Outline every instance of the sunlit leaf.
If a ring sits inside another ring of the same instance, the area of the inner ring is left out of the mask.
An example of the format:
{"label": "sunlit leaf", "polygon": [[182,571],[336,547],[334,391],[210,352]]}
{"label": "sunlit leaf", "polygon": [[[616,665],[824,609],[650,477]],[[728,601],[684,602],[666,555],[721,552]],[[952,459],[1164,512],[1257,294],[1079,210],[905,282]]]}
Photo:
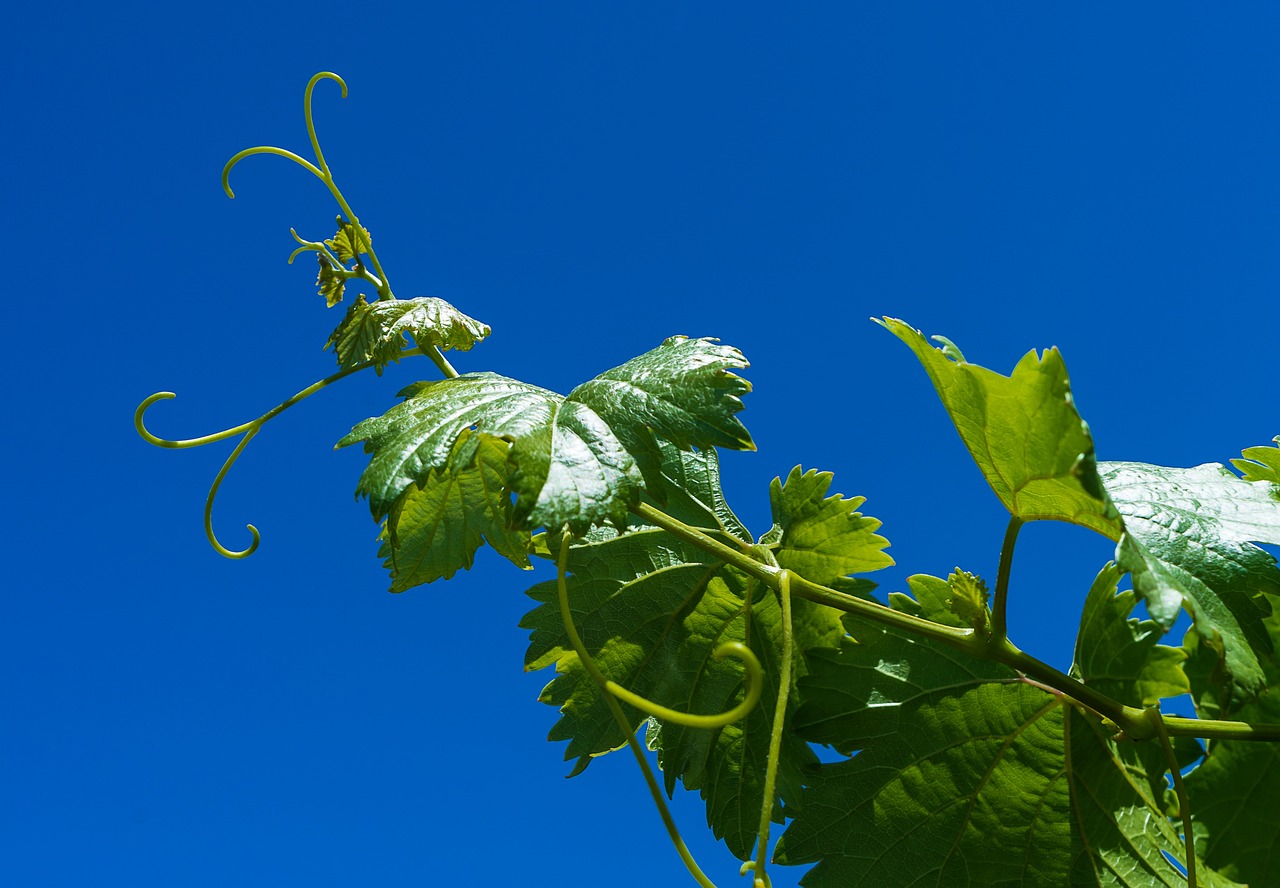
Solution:
{"label": "sunlit leaf", "polygon": [[383,517],[407,486],[428,477],[429,472],[447,465],[453,445],[464,430],[473,427],[485,435],[510,441],[508,487],[516,496],[513,518],[529,527],[557,528],[567,523],[580,534],[594,524],[625,525],[628,505],[636,502],[642,482],[634,461],[606,423],[588,407],[536,386],[488,373],[475,373],[436,382],[415,384],[401,393],[406,399],[383,415],[360,422],[337,446],[346,446],[361,440],[373,455],[357,486],[357,495],[367,496],[375,519]]}
{"label": "sunlit leaf", "polygon": [[1243,459],[1231,459],[1232,464],[1243,473],[1244,479],[1248,481],[1264,481],[1280,485],[1280,435],[1273,439],[1276,447],[1259,446],[1247,448],[1242,452]]}
{"label": "sunlit leaf", "polygon": [[857,511],[865,501],[863,497],[844,498],[841,494],[826,495],[833,478],[831,472],[803,471],[797,466],[790,472],[785,483],[776,477],[769,488],[774,522],[781,532],[774,554],[780,566],[790,569],[814,582],[829,584],[846,575],[870,572],[892,565],[894,560],[883,551],[889,544],[887,539],[875,533],[882,523]]}
{"label": "sunlit leaf", "polygon": [[1255,693],[1264,683],[1261,661],[1272,654],[1272,644],[1262,620],[1280,600],[1280,575],[1273,556],[1252,543],[1280,543],[1280,502],[1272,497],[1268,484],[1245,482],[1219,464],[1183,469],[1117,462],[1100,464],[1103,480],[1123,518],[1127,534],[1117,549],[1117,563],[1132,574],[1135,591],[1144,599],[1151,617],[1164,626],[1171,625],[1181,605],[1189,610],[1203,639],[1224,657],[1226,669],[1245,694]]}
{"label": "sunlit leaf", "polygon": [[430,470],[444,466],[459,435],[468,428],[511,442],[509,489],[516,497],[513,519],[529,528],[558,529],[567,523],[579,537],[594,525],[608,523],[622,529],[645,484],[639,461],[647,462],[657,498],[667,490],[658,469],[657,435],[680,448],[709,446],[732,435],[733,446],[751,447],[749,437],[733,414],[742,407],[738,395],[750,387],[725,367],[746,366],[739,353],[708,341],[677,338],[575,389],[568,397],[491,373],[475,373],[436,382],[415,383],[400,393],[406,399],[382,416],[363,421],[338,443],[339,448],[362,440],[373,455],[358,485],[357,496],[367,495],[375,518],[381,518],[409,484],[422,482]]}
{"label": "sunlit leaf", "polygon": [[332,239],[328,239],[324,242],[338,257],[341,262],[349,263],[358,258],[361,253],[367,253],[371,245],[371,236],[367,229],[344,220],[339,216],[339,229]]}
{"label": "sunlit leaf", "polygon": [[339,366],[346,369],[360,363],[372,361],[379,374],[386,363],[398,360],[408,338],[418,347],[468,350],[491,333],[490,327],[464,314],[444,300],[432,297],[384,300],[369,303],[362,295],[352,304],[342,322],[332,333],[325,347],[333,347]]}
{"label": "sunlit leaf", "polygon": [[[710,654],[724,641],[748,641],[770,676],[779,674],[782,645],[781,611],[775,594],[665,531],[639,526],[624,535],[573,547],[570,553],[569,600],[584,643],[607,677],[664,706],[701,715],[730,710],[743,699],[743,669],[733,660],[713,661]],[[668,793],[680,782],[706,799],[708,824],[738,857],[749,858],[764,796],[763,782],[777,689],[767,680],[761,700],[744,722],[710,730],[661,723],[649,731],[649,742],[659,750]],[[593,757],[620,746],[626,739],[566,638],[553,581],[532,587],[529,594],[541,603],[521,623],[532,631],[527,669],[556,665],[558,675],[545,689],[541,699],[560,708],[561,717],[551,732],[552,740],[569,740],[565,758],[578,760],[575,773]],[[793,665],[803,675],[805,650],[836,644],[843,631],[835,611],[796,599],[792,616],[796,648]],[[802,774],[817,761],[807,745],[789,734],[782,747],[777,793],[788,805],[797,804]],[[721,495],[713,463],[696,469],[697,456],[666,449],[664,463],[667,473],[687,472],[697,476],[703,515],[713,515]],[[647,723],[646,715],[624,705],[632,731]],[[720,525],[731,534],[739,524],[735,518]]]}
{"label": "sunlit leaf", "polygon": [[[499,553],[520,567],[529,568],[530,535],[528,531],[511,528],[511,501],[506,493],[509,471],[507,452],[510,445],[502,439],[482,435],[471,464],[459,468],[446,467],[432,470],[423,484],[412,484],[395,500],[388,514],[379,555],[385,559],[384,566],[391,571],[391,592],[400,592],[417,585],[450,578],[459,569],[471,569],[476,550],[486,541]],[[458,446],[466,447],[471,433],[464,432]]]}
{"label": "sunlit leaf", "polygon": [[1049,519],[1081,524],[1118,540],[1121,526],[1098,478],[1093,440],[1073,401],[1070,384],[1063,360],[1056,348],[1046,349],[1041,356],[1031,351],[1018,362],[1010,377],[964,361],[961,353],[948,341],[943,349],[931,347],[920,332],[898,320],[886,317],[881,323],[910,347],[924,366],[968,450],[992,488],[1011,514],[1025,521]]}

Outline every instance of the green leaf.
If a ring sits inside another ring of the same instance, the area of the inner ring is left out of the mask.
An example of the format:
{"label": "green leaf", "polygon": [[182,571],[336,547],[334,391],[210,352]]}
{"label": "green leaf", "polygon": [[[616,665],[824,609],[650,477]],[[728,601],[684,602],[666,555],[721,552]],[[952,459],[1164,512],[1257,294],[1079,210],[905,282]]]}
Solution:
{"label": "green leaf", "polygon": [[[480,434],[472,464],[460,469],[443,468],[430,471],[424,484],[411,484],[394,502],[388,514],[379,553],[392,576],[391,592],[401,592],[414,586],[452,577],[458,569],[471,569],[476,551],[486,540],[499,553],[521,568],[530,569],[528,554],[531,545],[529,532],[510,528],[511,502],[505,492],[510,469],[507,461],[508,441]],[[464,432],[455,449],[467,448],[474,433]]]}
{"label": "green leaf", "polygon": [[372,360],[379,375],[387,362],[398,361],[407,337],[421,348],[437,347],[443,350],[453,349],[468,350],[491,333],[490,327],[464,314],[444,300],[433,297],[381,300],[369,303],[362,294],[349,309],[341,324],[333,331],[325,347],[333,347],[340,367],[346,369]]}
{"label": "green leaf", "polygon": [[779,844],[775,859],[784,864],[817,863],[803,881],[807,888],[924,884],[950,886],[1180,886],[1186,881],[1164,855],[1182,858],[1182,843],[1163,813],[1165,798],[1152,793],[1162,774],[1158,748],[1116,741],[1096,718],[1024,682],[1007,668],[898,631],[846,621],[858,640],[846,639],[838,652],[816,651],[809,654],[810,674],[799,684],[804,702],[793,724],[800,735],[858,755],[816,768],[795,818]]}
{"label": "green leaf", "polygon": [[1242,472],[1246,481],[1266,481],[1280,485],[1280,435],[1273,439],[1277,447],[1260,446],[1247,448],[1242,453],[1244,459],[1231,459],[1232,464]]}
{"label": "green leaf", "polygon": [[[914,598],[894,591],[889,594],[890,603],[894,609],[938,623],[957,628],[977,628],[969,619],[972,604],[976,604],[978,595],[985,596],[985,581],[956,567],[947,580],[927,575],[914,575],[907,578],[908,586]],[[985,610],[984,625],[989,625],[989,610]],[[970,599],[967,603],[956,603],[956,597]],[[982,606],[984,610],[986,598],[982,597]]]}
{"label": "green leaf", "polygon": [[654,449],[655,439],[665,439],[686,450],[691,446],[755,450],[749,434],[735,415],[742,407],[741,396],[750,391],[750,383],[733,373],[750,365],[737,349],[717,344],[717,340],[673,336],[656,348],[575,387],[568,398],[588,405],[612,427],[645,476],[646,487],[658,487],[657,466],[660,458]]}
{"label": "green leaf", "polygon": [[658,505],[669,515],[693,527],[721,532],[744,542],[751,542],[751,533],[734,513],[725,500],[719,481],[719,459],[715,449],[709,447],[699,451],[685,451],[668,442],[657,439],[656,452],[660,459],[656,472],[657,484],[646,489],[646,498]]}
{"label": "green leaf", "polygon": [[[734,660],[713,661],[710,654],[725,641],[748,641],[769,675],[778,675],[782,645],[781,611],[776,595],[703,552],[660,529],[638,525],[619,537],[599,530],[594,541],[570,549],[568,588],[570,603],[583,642],[606,677],[666,707],[699,714],[715,714],[735,707],[743,697],[743,668]],[[687,728],[671,723],[651,726],[647,739],[659,751],[668,793],[679,781],[705,798],[709,826],[742,860],[750,856],[764,795],[763,781],[777,690],[766,681],[761,700],[744,722],[713,730]],[[621,746],[626,739],[565,635],[554,581],[536,585],[528,592],[539,604],[520,624],[532,630],[526,669],[556,666],[557,674],[540,698],[562,712],[549,738],[569,741],[565,757],[576,761],[575,774],[593,757]],[[804,674],[803,650],[837,643],[843,631],[836,612],[798,599],[793,601],[794,667]],[[685,473],[698,479],[691,497],[701,501],[701,513],[712,516],[722,498],[711,450],[692,455],[667,445],[662,466],[668,475]],[[781,751],[777,795],[789,805],[797,802],[804,770],[817,762],[810,748],[795,736],[787,736]],[[632,731],[649,721],[644,714],[624,704]],[[750,534],[725,529],[742,543],[750,543]]]}
{"label": "green leaf", "polygon": [[1183,648],[1158,644],[1166,631],[1154,621],[1129,619],[1138,599],[1132,591],[1117,592],[1118,584],[1124,572],[1113,564],[1107,564],[1097,576],[1085,600],[1076,647],[1074,673],[1088,676],[1086,683],[1115,700],[1130,706],[1145,708],[1156,704],[1160,698],[1174,697],[1191,692],[1189,681],[1181,666],[1187,655]]}
{"label": "green leaf", "polygon": [[[657,434],[682,448],[711,446],[726,429],[742,429],[732,414],[742,406],[737,396],[748,386],[724,367],[746,365],[737,352],[706,341],[672,338],[658,348],[575,389],[568,397],[492,373],[476,373],[436,382],[415,383],[400,393],[406,400],[381,416],[362,421],[336,445],[340,448],[362,440],[373,456],[359,483],[356,496],[367,495],[376,520],[382,517],[409,484],[423,481],[429,471],[445,465],[456,438],[468,427],[511,442],[509,490],[517,496],[513,517],[530,528],[558,529],[567,523],[578,537],[597,523],[625,527],[628,508],[636,504],[645,482],[639,462],[646,462],[657,495],[668,491],[658,469]],[[740,446],[752,446],[744,428],[733,440]]]}
{"label": "green leaf", "polygon": [[839,494],[825,496],[834,477],[830,472],[804,471],[798,465],[790,472],[785,483],[776,477],[769,488],[774,522],[782,532],[774,553],[780,566],[792,570],[813,582],[829,584],[847,575],[874,571],[894,564],[894,560],[882,551],[890,543],[875,533],[882,523],[855,510],[866,500],[861,497],[845,498]]}
{"label": "green leaf", "polygon": [[642,482],[634,461],[606,423],[587,407],[535,386],[490,373],[474,373],[436,382],[418,383],[400,393],[407,399],[381,416],[362,421],[336,445],[341,448],[361,440],[373,455],[357,486],[357,496],[368,496],[375,520],[381,518],[410,484],[426,479],[431,471],[445,466],[460,434],[469,427],[510,442],[508,488],[517,495],[513,518],[531,527],[559,528],[567,523],[579,534],[595,524],[625,526],[628,506],[637,500]]}
{"label": "green leaf", "polygon": [[1166,468],[1136,463],[1101,463],[1102,478],[1124,520],[1126,534],[1117,549],[1117,563],[1132,574],[1135,591],[1145,600],[1151,617],[1164,626],[1171,625],[1180,606],[1186,606],[1205,642],[1220,652],[1231,679],[1245,696],[1255,693],[1265,684],[1261,661],[1271,656],[1273,646],[1262,621],[1271,610],[1270,596],[1280,596],[1280,575],[1273,556],[1252,543],[1280,543],[1280,502],[1272,497],[1269,484],[1244,481],[1217,463],[1189,469]]}
{"label": "green leaf", "polygon": [[968,450],[992,488],[1011,514],[1025,521],[1051,519],[1080,524],[1117,540],[1122,530],[1098,477],[1091,434],[1075,407],[1064,362],[1056,348],[1046,349],[1041,357],[1032,350],[1020,360],[1009,377],[964,361],[958,349],[946,339],[943,350],[931,347],[921,333],[897,319],[878,321],[910,347],[924,366]]}
{"label": "green leaf", "polygon": [[952,592],[949,603],[950,610],[957,618],[961,626],[974,629],[985,636],[990,634],[991,611],[988,602],[990,597],[985,581],[976,575],[957,569],[948,577],[948,585]]}
{"label": "green leaf", "polygon": [[318,258],[319,268],[316,283],[319,295],[325,298],[327,307],[332,308],[343,300],[346,277],[334,269],[329,258],[321,254]]}
{"label": "green leaf", "polygon": [[338,219],[339,229],[332,239],[328,239],[324,242],[338,257],[341,262],[348,263],[358,259],[359,254],[368,252],[371,245],[371,236],[367,229],[344,220],[340,216]]}

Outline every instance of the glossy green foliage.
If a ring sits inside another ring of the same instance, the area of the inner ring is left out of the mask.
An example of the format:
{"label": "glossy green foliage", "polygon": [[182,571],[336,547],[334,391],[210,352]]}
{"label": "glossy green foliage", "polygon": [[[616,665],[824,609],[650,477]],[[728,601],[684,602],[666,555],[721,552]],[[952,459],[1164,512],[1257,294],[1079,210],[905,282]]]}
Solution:
{"label": "glossy green foliage", "polygon": [[[134,416],[140,435],[159,447],[186,448],[242,436],[209,491],[205,526],[212,545],[230,558],[249,555],[222,547],[211,529],[212,500],[229,468],[264,424],[310,394],[354,372],[423,353],[445,377],[405,387],[400,404],[355,426],[337,445],[362,444],[371,457],[356,486],[382,527],[379,552],[396,592],[456,575],[486,545],[523,569],[533,553],[556,562],[556,578],[533,585],[526,669],[556,669],[540,698],[559,710],[551,733],[578,774],[596,757],[628,744],[646,765],[636,737],[642,729],[663,770],[651,783],[658,806],[681,785],[705,799],[708,826],[765,886],[771,823],[787,823],[774,860],[814,868],[802,879],[807,888],[1165,886],[1185,885],[1186,823],[1192,821],[1198,886],[1275,885],[1280,867],[1280,572],[1265,545],[1280,545],[1280,446],[1249,447],[1233,464],[1182,469],[1096,460],[1094,438],[1076,406],[1064,361],[1056,349],[1027,353],[1007,376],[969,362],[954,343],[889,318],[879,321],[919,359],[980,472],[1011,517],[994,583],[957,568],[946,579],[914,574],[881,605],[865,575],[893,565],[879,521],[862,513],[863,498],[832,493],[833,475],[797,467],[769,486],[773,526],[756,538],[733,513],[722,492],[716,448],[755,449],[738,415],[749,386],[743,354],[714,340],[674,337],[563,395],[491,372],[457,373],[442,352],[471,350],[491,329],[438,298],[396,299],[368,235],[334,182],[311,125],[310,97],[323,72],[306,87],[307,125],[317,162],[268,145],[239,152],[223,171],[255,153],[282,154],[320,178],[343,210],[336,235],[320,243],[294,238],[319,261],[318,290],[333,307],[353,280],[369,285],[377,299],[356,298],[330,339],[340,370],[251,421],[201,438],[170,442],[147,431],[142,414],[169,392],[147,398]],[[1037,591],[1011,587],[1011,563],[1020,524],[1037,520],[1072,522],[1113,539],[1117,554],[1085,591],[1073,667],[1067,676],[1021,650],[1004,634],[1007,599]],[[1200,720],[1160,715],[1159,702],[1188,693]],[[1184,609],[1194,621],[1181,646],[1163,644],[1166,630]],[[663,807],[673,840],[700,885],[712,884],[686,853]],[[813,744],[834,748],[837,759],[820,761]],[[1177,776],[1205,754],[1183,785]]]}
{"label": "glossy green foliage", "polygon": [[375,519],[381,519],[410,485],[424,481],[432,470],[460,471],[472,461],[472,448],[452,449],[467,428],[510,442],[508,487],[516,496],[512,519],[528,527],[569,528],[579,535],[602,523],[625,528],[628,507],[636,502],[645,482],[638,464],[654,462],[655,434],[680,446],[720,444],[751,448],[750,436],[734,416],[749,385],[730,371],[747,366],[740,353],[709,340],[672,337],[656,349],[577,387],[566,397],[532,385],[490,373],[475,373],[436,382],[416,383],[400,393],[405,400],[382,416],[363,421],[338,443],[339,448],[362,440],[373,456],[356,493],[368,497]]}
{"label": "glossy green foliage", "polygon": [[1256,693],[1264,684],[1263,664],[1274,650],[1262,621],[1275,604],[1280,605],[1280,576],[1273,556],[1249,542],[1280,544],[1280,505],[1265,483],[1243,481],[1221,465],[1205,465],[1190,469],[1177,469],[1130,463],[1107,463],[1102,466],[1104,482],[1124,516],[1126,535],[1118,548],[1117,562],[1132,574],[1135,590],[1145,599],[1149,612],[1160,624],[1171,625],[1180,606],[1188,609],[1204,641],[1222,655],[1226,671],[1244,694]]}
{"label": "glossy green foliage", "polygon": [[[749,643],[769,674],[778,674],[782,632],[780,604],[769,588],[666,531],[636,522],[622,536],[604,530],[570,552],[569,598],[586,647],[606,677],[661,705],[701,715],[729,710],[742,700],[742,669],[730,661],[713,662],[711,652],[726,640]],[[738,857],[750,856],[763,797],[763,780],[778,688],[766,685],[761,702],[744,720],[713,731],[666,722],[649,731],[650,744],[660,752],[667,792],[673,792],[677,780],[706,799],[708,824]],[[575,774],[585,768],[590,758],[621,746],[626,739],[566,638],[553,583],[541,583],[528,592],[540,604],[521,624],[533,631],[526,661],[529,670],[555,665],[558,675],[543,691],[542,700],[561,709],[551,740],[569,740],[566,759],[577,759]],[[722,498],[714,450],[691,455],[666,444],[661,451],[663,477],[684,479],[684,504],[671,512],[721,538],[751,543],[740,521],[719,509]],[[843,633],[836,612],[800,600],[793,615],[795,675],[804,673],[803,651],[836,645]],[[829,538],[832,551],[874,551],[858,563],[867,571],[890,563],[877,551],[885,542],[869,533],[875,519],[848,520],[848,502],[834,496],[830,501],[843,504],[840,527]],[[778,801],[797,805],[806,770],[817,760],[803,740],[789,734],[782,744],[777,791]],[[804,533],[812,521],[813,487],[787,484],[775,497],[784,517],[783,530]],[[632,732],[646,721],[645,714],[627,707]],[[818,478],[821,496],[831,477],[809,475]],[[784,542],[776,551],[780,562],[786,550]]]}
{"label": "glossy green foliage", "polygon": [[[813,651],[795,728],[805,738],[857,756],[821,766],[779,848],[783,863],[818,863],[804,883],[807,887],[934,884],[951,886],[1180,885],[1184,880],[1164,855],[1182,857],[1182,843],[1164,814],[1169,805],[1161,776],[1165,767],[1158,748],[1115,742],[1099,720],[1059,695],[1021,680],[1014,670],[899,631],[848,620],[849,636],[837,651]],[[1182,652],[1154,644],[1153,624],[1125,623],[1134,597],[1114,595],[1118,570],[1108,567],[1087,599],[1074,670],[1087,683],[1126,693],[1182,692],[1186,681],[1177,668]],[[912,587],[928,590],[911,610],[947,623],[952,611],[940,581],[919,577]],[[956,580],[955,589],[973,588],[969,580]]]}
{"label": "glossy green foliage", "polygon": [[464,431],[455,447],[455,452],[473,449],[473,439],[480,439],[470,463],[456,470],[446,467],[431,470],[423,481],[411,484],[393,503],[387,515],[380,555],[391,574],[391,592],[400,592],[417,585],[451,577],[459,568],[470,569],[476,550],[487,540],[493,548],[521,568],[529,568],[530,533],[512,525],[512,505],[507,492],[510,471],[507,459],[509,445],[502,439]]}
{"label": "glossy green foliage", "polygon": [[920,332],[898,320],[887,318],[878,322],[906,343],[921,361],[968,450],[997,496],[1013,516],[1025,521],[1048,519],[1073,522],[1117,538],[1122,528],[1098,478],[1092,437],[1074,404],[1064,362],[1058,350],[1051,348],[1038,357],[1033,350],[1022,358],[1008,377],[966,361],[949,339],[943,348],[931,347]]}
{"label": "glossy green foliage", "polygon": [[372,362],[379,374],[386,363],[398,361],[408,339],[421,348],[437,347],[443,350],[454,349],[466,351],[491,333],[489,326],[467,316],[445,301],[434,297],[382,300],[369,303],[362,294],[350,307],[343,321],[333,332],[325,347],[333,347],[340,368],[347,369],[365,362]]}

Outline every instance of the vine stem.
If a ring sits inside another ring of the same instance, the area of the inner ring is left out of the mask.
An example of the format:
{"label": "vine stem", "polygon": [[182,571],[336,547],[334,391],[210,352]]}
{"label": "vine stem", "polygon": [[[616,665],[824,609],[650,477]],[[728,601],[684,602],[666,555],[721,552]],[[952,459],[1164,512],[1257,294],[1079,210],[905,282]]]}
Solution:
{"label": "vine stem", "polygon": [[757,854],[755,864],[755,888],[768,888],[771,884],[766,872],[770,831],[772,822],[778,762],[791,684],[793,653],[792,615],[790,589],[792,573],[782,568],[779,574],[778,592],[782,611],[782,645],[779,689],[771,731],[760,820],[757,835]]}
{"label": "vine stem", "polygon": [[[814,583],[799,576],[793,576],[791,582],[792,595],[876,622],[932,639],[977,657],[1003,663],[1057,690],[1114,723],[1124,735],[1133,740],[1153,739],[1156,735],[1155,728],[1143,709],[1124,705],[1022,651],[1005,638],[997,644],[978,636],[973,630],[944,626]],[[779,587],[779,569],[760,562],[642,501],[631,508],[633,513],[642,519],[673,534],[767,584],[776,591]],[[1217,739],[1280,741],[1280,725],[1161,716],[1163,726],[1169,735]]]}
{"label": "vine stem", "polygon": [[[340,85],[342,98],[346,98],[348,91],[345,81],[337,73],[322,71],[312,76],[304,92],[304,115],[308,137],[317,162],[313,163],[294,152],[274,146],[255,146],[238,152],[229,159],[222,172],[222,185],[228,197],[234,199],[235,195],[229,183],[229,175],[234,166],[247,157],[260,154],[280,156],[292,161],[320,179],[357,231],[357,236],[374,267],[377,278],[361,275],[376,287],[379,301],[395,299],[389,280],[369,239],[362,236],[365,231],[353,209],[336,183],[322,151],[314,124],[312,96],[316,85],[324,80],[331,80]],[[455,378],[459,375],[437,346],[433,345],[423,351],[436,365],[446,378]]]}
{"label": "vine stem", "polygon": [[1186,792],[1179,765],[1157,703],[1145,712],[1154,727],[1170,769],[1175,791],[1179,802],[1179,812],[1184,839],[1188,888],[1197,888],[1196,862],[1194,848],[1194,838],[1189,798]]}
{"label": "vine stem", "polygon": [[[155,435],[145,426],[145,413],[156,402],[177,398],[173,392],[158,392],[143,400],[134,413],[135,429],[142,438],[154,446],[170,449],[188,449],[228,439],[237,435],[243,435],[216,475],[207,495],[204,512],[204,527],[208,541],[219,554],[231,559],[241,559],[252,555],[258,547],[261,537],[257,528],[252,524],[246,525],[252,536],[251,544],[243,550],[231,550],[221,543],[213,529],[212,514],[215,499],[225,477],[245,449],[266,423],[286,410],[332,384],[350,375],[373,366],[375,362],[370,361],[357,364],[319,380],[252,420],[212,434],[186,439],[166,439]],[[425,353],[421,346],[401,351],[397,357],[401,358]]]}
{"label": "vine stem", "polygon": [[569,605],[566,576],[568,555],[572,537],[566,526],[562,531],[557,562],[557,593],[563,624],[572,646],[591,677],[600,689],[602,696],[614,719],[627,739],[627,743],[637,761],[670,839],[690,874],[702,888],[718,888],[701,869],[681,837],[655,776],[628,720],[616,698],[608,689],[610,682],[603,674],[585,647],[573,621]]}
{"label": "vine stem", "polygon": [[998,644],[1007,639],[1007,606],[1008,592],[1013,556],[1018,534],[1024,522],[1016,516],[1012,516],[1007,527],[1001,550],[992,611],[992,642]]}

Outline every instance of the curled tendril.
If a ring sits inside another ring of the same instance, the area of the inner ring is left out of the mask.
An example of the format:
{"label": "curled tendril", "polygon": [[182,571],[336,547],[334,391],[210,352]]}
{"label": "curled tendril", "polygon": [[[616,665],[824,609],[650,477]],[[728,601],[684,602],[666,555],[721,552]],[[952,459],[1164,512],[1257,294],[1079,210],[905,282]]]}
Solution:
{"label": "curled tendril", "polygon": [[756,655],[744,644],[735,641],[721,644],[713,651],[712,659],[719,661],[729,655],[743,662],[745,669],[745,695],[743,701],[731,709],[715,715],[697,715],[670,709],[647,699],[610,680],[605,682],[605,689],[624,702],[658,719],[688,727],[708,729],[718,728],[744,719],[758,703],[763,689],[764,671]]}
{"label": "curled tendril", "polygon": [[[257,550],[261,535],[253,524],[246,525],[253,537],[250,545],[244,550],[230,550],[218,540],[212,526],[212,511],[215,498],[226,475],[244,450],[266,423],[284,411],[322,389],[354,373],[375,365],[370,361],[360,363],[331,375],[307,387],[255,419],[212,434],[186,439],[168,439],[157,436],[146,427],[144,419],[147,410],[157,402],[176,398],[173,392],[158,392],[144,399],[135,411],[135,428],[141,437],[154,446],[170,449],[184,449],[197,447],[231,438],[237,435],[243,436],[217,474],[209,489],[204,512],[204,523],[206,534],[212,547],[224,557],[235,559],[247,557]],[[403,357],[424,353],[420,347],[402,350],[398,356]]]}
{"label": "curled tendril", "polygon": [[563,623],[576,653],[601,691],[603,698],[615,721],[622,731],[644,777],[652,798],[674,847],[691,875],[701,888],[716,888],[715,884],[701,870],[681,837],[667,805],[662,790],[636,737],[634,728],[628,720],[615,696],[606,689],[607,680],[584,647],[573,623],[569,609],[566,576],[568,555],[572,537],[567,524],[563,529],[557,562],[558,574],[557,590]]}
{"label": "curled tendril", "polygon": [[[235,154],[226,164],[222,173],[222,185],[228,197],[234,199],[235,195],[229,184],[229,175],[233,167],[246,157],[261,154],[270,154],[284,157],[296,163],[326,183],[334,191],[331,174],[323,155],[315,130],[312,109],[312,96],[315,86],[322,80],[328,79],[336,81],[341,87],[342,98],[347,98],[347,86],[341,77],[331,72],[320,72],[313,76],[308,83],[304,95],[304,113],[308,134],[317,163],[314,164],[292,151],[272,146],[257,146],[243,150]],[[345,204],[340,195],[335,193],[341,203]]]}
{"label": "curled tendril", "polygon": [[[562,620],[572,645],[586,667],[604,691],[650,716],[687,727],[707,729],[719,728],[744,719],[758,704],[763,689],[764,671],[756,655],[744,644],[734,641],[721,644],[713,651],[712,658],[718,662],[729,655],[743,662],[745,669],[745,693],[743,701],[728,711],[711,715],[699,715],[671,709],[641,696],[605,677],[587,651],[578,633],[568,606],[566,583],[562,563],[560,582]],[[562,553],[567,558],[567,543],[562,541]],[[566,532],[563,539],[568,540],[570,535]]]}

